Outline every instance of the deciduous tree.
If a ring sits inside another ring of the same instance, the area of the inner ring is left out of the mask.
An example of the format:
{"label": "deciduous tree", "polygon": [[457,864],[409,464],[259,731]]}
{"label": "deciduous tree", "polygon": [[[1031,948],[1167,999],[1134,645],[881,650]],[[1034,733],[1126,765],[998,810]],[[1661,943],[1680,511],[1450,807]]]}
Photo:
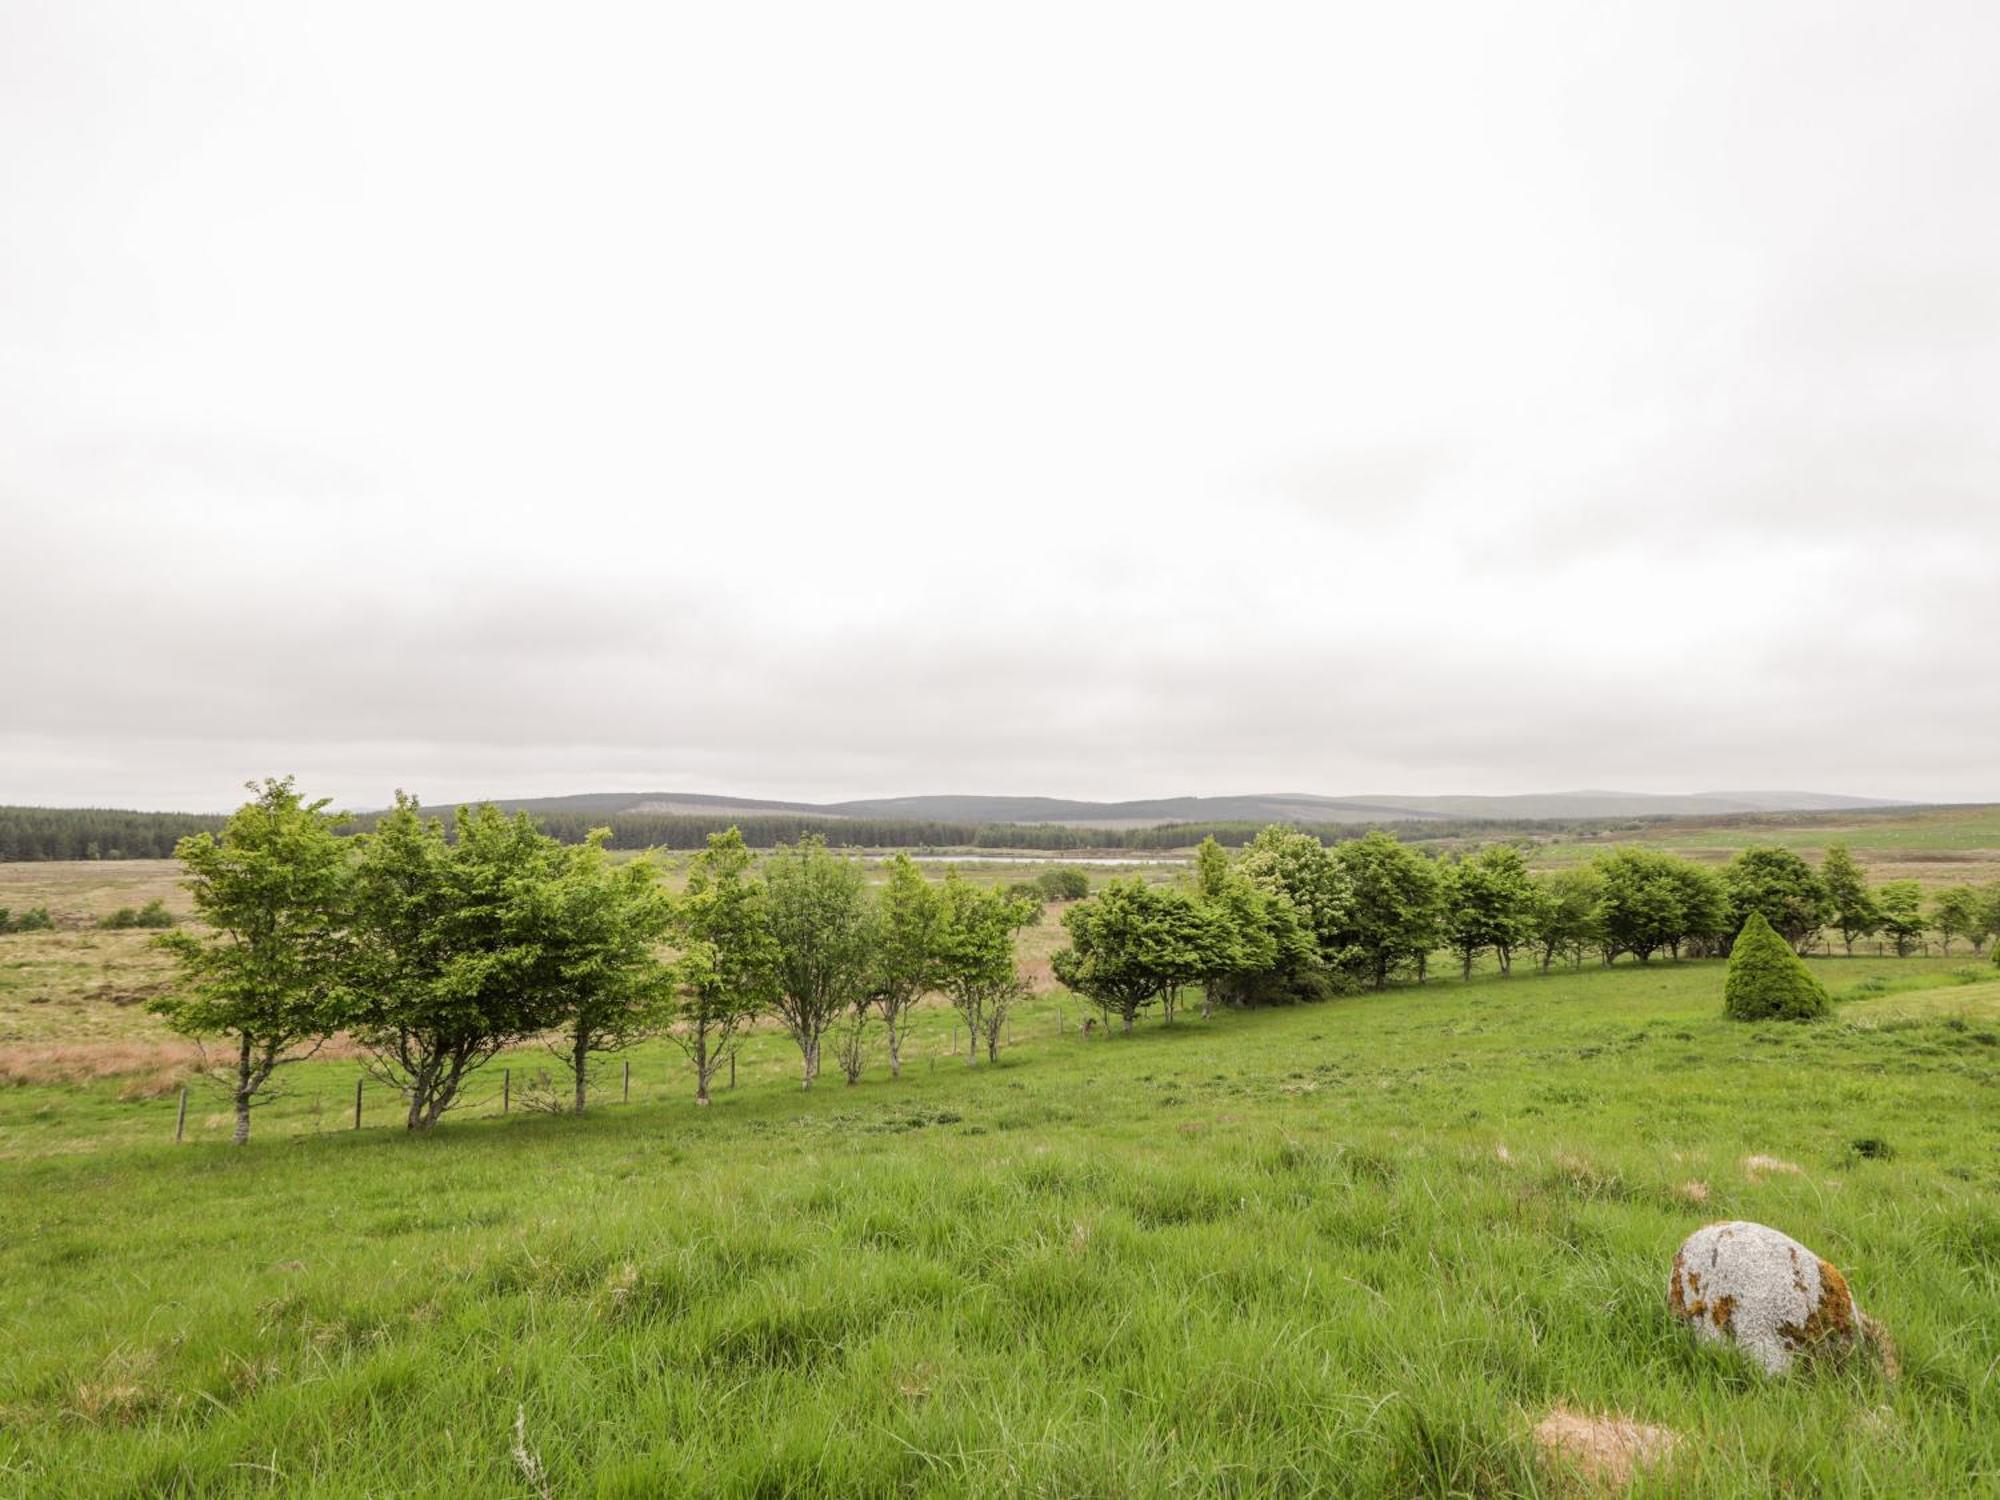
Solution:
{"label": "deciduous tree", "polygon": [[1952,940],[1962,937],[1972,941],[1976,950],[1983,945],[1986,935],[1984,901],[1980,892],[1974,887],[1961,884],[1943,889],[1936,894],[1932,916],[1932,927],[1938,933],[1944,953],[1949,956]]}
{"label": "deciduous tree", "polygon": [[1845,844],[1833,844],[1828,847],[1819,872],[1820,883],[1826,895],[1830,912],[1828,920],[1841,935],[1846,952],[1852,956],[1854,940],[1880,930],[1882,919],[1864,874]]}
{"label": "deciduous tree", "polygon": [[935,943],[937,983],[966,1022],[970,1038],[967,1064],[975,1062],[982,1039],[991,1062],[996,1060],[1007,1011],[1025,990],[1014,961],[1014,935],[1034,915],[1034,903],[974,886],[954,873],[948,875],[940,894]]}
{"label": "deciduous tree", "polygon": [[777,950],[764,908],[765,886],[748,878],[752,857],[737,828],[708,836],[707,848],[692,861],[687,885],[673,912],[673,929],[678,950],[675,973],[681,998],[669,1035],[686,1054],[696,1073],[696,1104],[709,1106],[711,1081],[727,1061],[739,1034],[777,998]]}
{"label": "deciduous tree", "polygon": [[455,842],[448,841],[441,820],[424,817],[416,801],[398,792],[395,806],[359,843],[346,990],[357,1037],[370,1052],[372,1071],[406,1097],[408,1129],[427,1130],[461,1100],[468,1079],[503,1049],[561,1025],[565,994],[547,945],[548,883],[560,878],[562,846],[540,834],[525,813],[510,819],[489,805],[457,811]]}
{"label": "deciduous tree", "polygon": [[235,1117],[233,1142],[242,1146],[249,1139],[252,1109],[266,1100],[277,1068],[308,1058],[341,1023],[338,983],[351,887],[350,845],[337,833],[346,815],[327,812],[328,801],[305,802],[289,777],[250,784],[255,796],[227,820],[220,832],[189,835],[176,848],[202,929],[167,932],[153,940],[176,959],[182,983],[150,1006],[175,1030],[195,1038],[225,1038],[234,1056],[230,1088]]}
{"label": "deciduous tree", "polygon": [[1891,881],[1880,886],[1875,893],[1875,900],[1880,919],[1880,930],[1893,941],[1898,957],[1906,957],[1916,949],[1926,928],[1926,920],[1922,911],[1922,893],[1920,885],[1914,881]]}
{"label": "deciduous tree", "polygon": [[1753,911],[1760,912],[1775,931],[1800,950],[1816,936],[1832,914],[1832,907],[1826,891],[1809,865],[1794,852],[1777,846],[1746,849],[1725,868],[1724,877],[1738,928]]}
{"label": "deciduous tree", "polygon": [[1312,940],[1321,964],[1332,971],[1356,967],[1357,957],[1350,948],[1354,924],[1355,889],[1347,872],[1319,837],[1299,830],[1271,824],[1260,831],[1244,850],[1235,868],[1255,886],[1284,898]]}
{"label": "deciduous tree", "polygon": [[823,1036],[836,1020],[866,1002],[868,973],[868,908],[862,873],[854,861],[833,855],[817,835],[779,849],[765,861],[766,917],[775,946],[777,985],[773,1006],[802,1055],[802,1087],[810,1088],[818,1074]]}
{"label": "deciduous tree", "polygon": [[1630,953],[1642,963],[1649,961],[1653,954],[1678,942],[1686,928],[1685,891],[1674,867],[1681,862],[1654,851],[1626,846],[1599,857],[1594,865],[1602,890],[1600,945],[1607,965],[1621,953]]}
{"label": "deciduous tree", "polygon": [[547,878],[523,888],[563,1027],[559,1053],[571,1072],[574,1113],[584,1113],[592,1056],[623,1050],[663,1027],[671,1004],[670,972],[657,950],[670,922],[670,901],[658,882],[658,868],[650,857],[614,864],[603,849],[609,831],[599,829],[580,845],[563,847],[547,869]]}
{"label": "deciduous tree", "polygon": [[1530,928],[1543,972],[1547,973],[1558,955],[1568,958],[1574,966],[1580,966],[1585,951],[1602,938],[1602,881],[1596,870],[1586,866],[1565,868],[1534,878]]}
{"label": "deciduous tree", "polygon": [[1442,940],[1442,882],[1436,862],[1419,855],[1388,834],[1376,829],[1362,838],[1340,845],[1334,853],[1351,889],[1345,948],[1355,955],[1361,969],[1377,989],[1385,988],[1390,973],[1403,964],[1411,964],[1422,980],[1428,957]]}
{"label": "deciduous tree", "polygon": [[[900,1077],[901,1049],[908,1015],[923,995],[939,985],[939,939],[943,910],[939,893],[908,856],[899,853],[888,862],[888,880],[876,899],[869,941],[868,997],[883,1019],[892,1077]],[[1040,893],[1023,904],[1031,914],[1040,912]]]}
{"label": "deciduous tree", "polygon": [[1442,888],[1446,939],[1461,958],[1462,977],[1469,980],[1478,954],[1492,950],[1503,974],[1510,974],[1513,949],[1529,940],[1534,909],[1534,892],[1521,851],[1512,845],[1494,845],[1452,866],[1444,866]]}
{"label": "deciduous tree", "polygon": [[1109,881],[1093,898],[1069,908],[1062,917],[1071,945],[1054,955],[1054,972],[1065,986],[1096,1003],[1108,1018],[1117,1014],[1129,1034],[1140,1009],[1161,1001],[1168,991],[1214,971],[1218,959],[1207,941],[1216,931],[1187,892],[1152,887],[1137,879]]}

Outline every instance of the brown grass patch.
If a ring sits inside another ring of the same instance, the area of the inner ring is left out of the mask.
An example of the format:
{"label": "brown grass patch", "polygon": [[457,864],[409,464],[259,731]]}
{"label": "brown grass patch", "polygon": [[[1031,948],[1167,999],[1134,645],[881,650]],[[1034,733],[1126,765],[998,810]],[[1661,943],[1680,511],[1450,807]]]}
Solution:
{"label": "brown grass patch", "polygon": [[1742,1168],[1746,1176],[1753,1182],[1760,1181],[1764,1175],[1802,1175],[1803,1169],[1797,1164],[1767,1155],[1749,1155],[1743,1159]]}
{"label": "brown grass patch", "polygon": [[1691,1205],[1698,1206],[1707,1204],[1711,1196],[1711,1191],[1706,1183],[1698,1180],[1691,1180],[1678,1185],[1674,1190],[1675,1197]]}
{"label": "brown grass patch", "polygon": [[1551,1460],[1594,1485],[1611,1489],[1629,1488],[1640,1469],[1666,1462],[1680,1443],[1680,1435],[1667,1428],[1643,1424],[1621,1416],[1592,1416],[1557,1404],[1532,1431],[1535,1444],[1546,1460]]}
{"label": "brown grass patch", "polygon": [[[120,1039],[114,1040],[62,1042],[17,1042],[0,1044],[0,1088],[35,1085],[77,1086],[115,1079],[128,1080],[119,1097],[128,1100],[161,1097],[204,1071],[202,1050],[189,1040]],[[365,1055],[361,1048],[343,1036],[328,1041],[315,1055],[323,1060],[351,1060]],[[207,1059],[210,1066],[229,1064],[228,1057],[211,1049]]]}
{"label": "brown grass patch", "polygon": [[121,1097],[132,1098],[154,1097],[149,1092],[131,1092],[144,1081],[172,1077],[161,1091],[174,1087],[200,1069],[201,1055],[193,1043],[132,1040],[37,1043],[14,1043],[0,1046],[0,1086],[53,1085],[79,1085],[118,1077],[136,1080]]}

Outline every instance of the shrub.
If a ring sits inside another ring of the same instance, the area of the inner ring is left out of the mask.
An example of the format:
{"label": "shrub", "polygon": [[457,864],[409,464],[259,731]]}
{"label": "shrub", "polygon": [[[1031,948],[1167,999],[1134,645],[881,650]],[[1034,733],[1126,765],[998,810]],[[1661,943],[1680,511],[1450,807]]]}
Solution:
{"label": "shrub", "polygon": [[1761,912],[1753,911],[1738,934],[1730,957],[1725,983],[1725,1012],[1734,1019],[1808,1021],[1826,1016],[1831,1008],[1826,991],[1784,939],[1779,936]]}
{"label": "shrub", "polygon": [[160,900],[156,899],[139,908],[122,907],[99,920],[99,928],[110,930],[139,929],[161,929],[174,927],[176,919]]}
{"label": "shrub", "polygon": [[1034,883],[1040,899],[1050,901],[1070,901],[1082,899],[1088,895],[1090,887],[1089,877],[1084,871],[1072,868],[1054,868],[1040,874]]}
{"label": "shrub", "polygon": [[17,916],[11,916],[5,908],[0,908],[0,932],[15,933],[53,929],[54,924],[46,906],[27,909]]}

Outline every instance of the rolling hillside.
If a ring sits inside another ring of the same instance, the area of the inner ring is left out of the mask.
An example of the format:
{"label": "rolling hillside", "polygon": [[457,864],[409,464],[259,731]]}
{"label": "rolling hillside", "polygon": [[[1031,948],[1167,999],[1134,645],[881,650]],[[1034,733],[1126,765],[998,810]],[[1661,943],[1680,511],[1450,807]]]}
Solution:
{"label": "rolling hillside", "polygon": [[1330,797],[1298,793],[1103,801],[1021,796],[935,795],[851,800],[823,804],[677,792],[594,793],[545,798],[495,799],[502,808],[534,812],[728,814],[789,813],[817,816],[996,824],[1062,824],[1114,828],[1186,822],[1285,822],[1322,823],[1486,818],[1512,820],[1721,815],[1794,811],[1837,811],[1898,805],[1893,800],[1793,791],[1738,791],[1668,795],[1588,790],[1572,792],[1503,796],[1449,795]]}

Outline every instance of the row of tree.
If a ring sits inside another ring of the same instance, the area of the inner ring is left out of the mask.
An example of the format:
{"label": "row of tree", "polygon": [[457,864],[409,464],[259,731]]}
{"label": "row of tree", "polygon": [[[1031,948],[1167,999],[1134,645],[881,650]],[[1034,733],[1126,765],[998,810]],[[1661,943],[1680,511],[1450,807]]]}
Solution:
{"label": "row of tree", "polygon": [[951,877],[935,885],[904,855],[894,858],[880,894],[870,892],[861,865],[810,839],[766,857],[760,870],[738,831],[710,835],[680,895],[669,892],[653,859],[612,860],[601,835],[570,845],[490,807],[459,809],[451,829],[404,796],[363,835],[342,836],[343,816],[302,799],[289,779],[269,782],[218,831],[185,838],[178,847],[200,926],[156,939],[179,960],[180,982],[153,1006],[176,1030],[204,1040],[225,1039],[238,1143],[248,1140],[252,1110],[272,1096],[276,1073],[342,1033],[363,1047],[372,1071],[406,1098],[408,1128],[425,1131],[464,1096],[468,1080],[503,1049],[544,1039],[570,1069],[576,1111],[584,1110],[593,1057],[663,1033],[687,1051],[701,1104],[748,1025],[772,1016],[799,1047],[805,1087],[817,1079],[828,1037],[849,1082],[859,1079],[876,1025],[885,1033],[891,1069],[898,1072],[911,1009],[925,994],[945,994],[968,1024],[968,1061],[997,1057],[1009,1008],[1024,989],[1014,963],[1014,936],[1040,906]]}
{"label": "row of tree", "polygon": [[[834,846],[879,849],[1014,849],[1058,852],[1097,849],[1141,852],[1185,849],[1209,836],[1230,849],[1248,845],[1264,825],[1253,822],[1169,823],[1137,828],[1100,828],[1071,824],[1015,824],[776,813],[746,815],[626,813],[556,810],[538,814],[541,830],[567,843],[581,843],[603,828],[611,849],[699,851],[711,834],[736,826],[751,847],[771,848],[818,835]],[[0,806],[0,861],[170,858],[182,837],[221,829],[224,815]],[[1533,835],[1538,837],[1630,831],[1663,818],[1560,820],[1441,819],[1299,825],[1325,843],[1340,842],[1382,825],[1425,840]],[[366,833],[383,814],[373,813],[352,820],[351,830]],[[449,836],[457,809],[446,817]]]}
{"label": "row of tree", "polygon": [[1818,869],[1783,847],[1750,848],[1720,869],[1642,847],[1620,846],[1576,867],[1531,873],[1519,848],[1502,843],[1456,859],[1434,858],[1379,832],[1330,847],[1300,830],[1271,826],[1234,857],[1212,839],[1200,846],[1193,883],[1176,888],[1119,880],[1063,917],[1071,945],[1054,958],[1057,977],[1130,1027],[1141,1010],[1158,1003],[1170,1023],[1181,992],[1200,984],[1208,1006],[1316,998],[1355,984],[1383,988],[1395,976],[1425,979],[1434,954],[1450,951],[1465,977],[1488,955],[1505,974],[1525,952],[1545,971],[1558,962],[1579,966],[1593,954],[1603,962],[1726,955],[1747,921],[1758,915],[1798,951],[1835,930],[1851,954],[1855,940],[1880,932],[1905,956],[1930,932],[1980,948],[2000,927],[2000,884],[1943,890],[1927,913],[1917,884],[1900,880],[1873,889],[1846,848],[1832,847]]}

